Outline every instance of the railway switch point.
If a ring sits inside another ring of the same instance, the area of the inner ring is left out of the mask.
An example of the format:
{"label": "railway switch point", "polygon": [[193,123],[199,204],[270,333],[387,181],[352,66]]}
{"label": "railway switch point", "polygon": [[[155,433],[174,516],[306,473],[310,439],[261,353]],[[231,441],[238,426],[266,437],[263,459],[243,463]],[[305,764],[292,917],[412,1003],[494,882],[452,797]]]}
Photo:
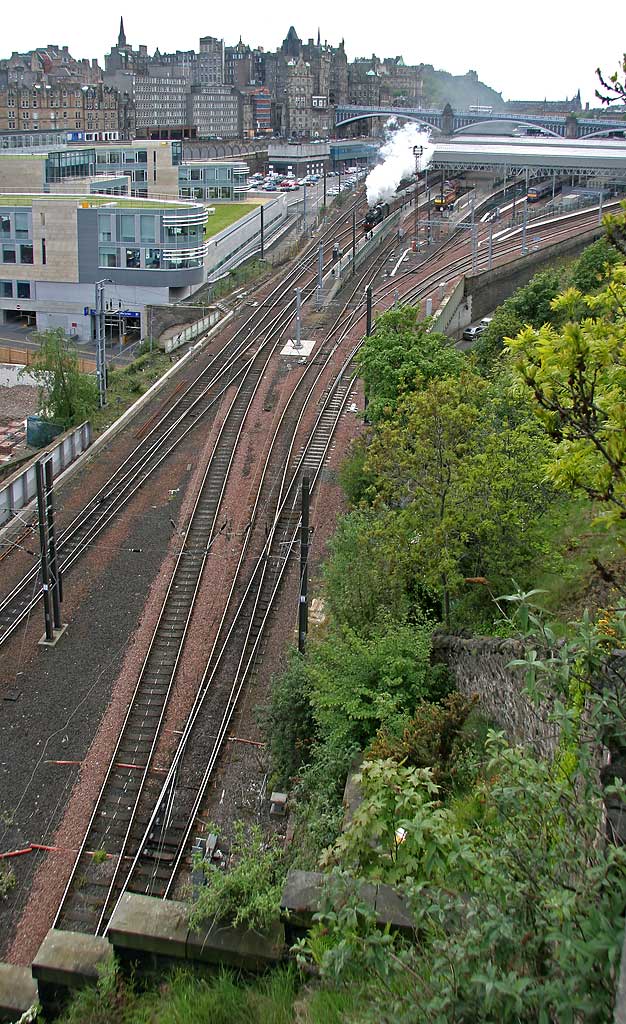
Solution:
{"label": "railway switch point", "polygon": [[285,816],[287,807],[287,794],[285,793],[275,791],[271,793],[270,802],[270,815],[274,817],[281,817]]}

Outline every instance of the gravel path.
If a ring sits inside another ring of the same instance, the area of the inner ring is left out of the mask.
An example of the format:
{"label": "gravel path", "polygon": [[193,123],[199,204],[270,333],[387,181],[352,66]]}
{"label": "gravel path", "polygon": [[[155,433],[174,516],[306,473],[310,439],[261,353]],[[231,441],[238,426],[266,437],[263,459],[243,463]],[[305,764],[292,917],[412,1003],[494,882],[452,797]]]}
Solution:
{"label": "gravel path", "polygon": [[39,405],[39,388],[36,386],[20,384],[22,385],[8,386],[0,385],[0,424],[15,419],[24,419],[28,416],[37,413]]}

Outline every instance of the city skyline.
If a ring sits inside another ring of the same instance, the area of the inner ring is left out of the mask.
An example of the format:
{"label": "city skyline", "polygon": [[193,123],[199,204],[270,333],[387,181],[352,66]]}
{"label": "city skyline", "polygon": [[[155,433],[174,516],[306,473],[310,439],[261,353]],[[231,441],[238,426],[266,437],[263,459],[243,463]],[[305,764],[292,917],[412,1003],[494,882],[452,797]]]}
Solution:
{"label": "city skyline", "polygon": [[[262,46],[267,52],[278,48],[292,23],[302,40],[316,37],[319,28],[322,40],[336,47],[343,37],[349,61],[375,53],[380,57],[402,55],[407,64],[428,64],[458,76],[475,69],[481,82],[502,93],[504,99],[557,100],[573,96],[579,88],[583,104],[600,105],[593,94],[598,84],[594,70],[599,65],[607,77],[618,68],[624,44],[614,45],[613,37],[623,38],[626,17],[622,14],[611,34],[590,23],[583,33],[571,5],[558,3],[542,11],[541,22],[531,27],[526,15],[506,16],[492,0],[481,6],[480,20],[468,20],[467,8],[458,2],[448,5],[449,18],[442,32],[437,12],[429,11],[400,15],[390,24],[354,19],[356,4],[348,3],[339,8],[321,0],[314,12],[304,11],[289,14],[279,28],[255,7],[243,20],[221,11],[190,21],[172,23],[141,0],[100,22],[97,43],[81,8],[72,0],[64,8],[64,20],[49,8],[35,4],[36,18],[24,25],[17,15],[7,12],[3,17],[3,43],[0,58],[50,44],[67,44],[74,58],[97,58],[100,64],[118,36],[119,16],[123,16],[128,41],[134,45],[145,44],[150,52],[197,49],[199,36],[211,35],[223,38],[226,45],[234,45],[240,37],[251,46]],[[407,32],[404,24],[409,17],[413,31]],[[454,31],[463,23],[463,32]],[[516,60],[512,61],[511,42]]]}

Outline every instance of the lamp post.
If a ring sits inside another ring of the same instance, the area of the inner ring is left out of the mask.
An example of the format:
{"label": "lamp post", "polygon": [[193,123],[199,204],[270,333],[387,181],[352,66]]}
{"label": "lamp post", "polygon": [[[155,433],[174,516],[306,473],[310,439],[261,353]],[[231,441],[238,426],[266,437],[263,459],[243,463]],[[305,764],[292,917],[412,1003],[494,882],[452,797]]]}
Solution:
{"label": "lamp post", "polygon": [[415,251],[419,251],[419,214],[418,210],[419,188],[419,174],[421,170],[421,158],[423,154],[423,147],[416,144],[413,148],[413,154],[415,158],[415,194],[414,225]]}

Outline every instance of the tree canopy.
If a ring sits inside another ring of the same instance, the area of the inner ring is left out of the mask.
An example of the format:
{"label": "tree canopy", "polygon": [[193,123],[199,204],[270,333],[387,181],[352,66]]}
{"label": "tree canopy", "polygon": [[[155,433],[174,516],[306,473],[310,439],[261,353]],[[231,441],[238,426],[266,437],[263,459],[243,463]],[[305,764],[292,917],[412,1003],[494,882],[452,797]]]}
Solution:
{"label": "tree canopy", "polygon": [[626,518],[626,315],[626,266],[615,266],[610,272],[606,287],[595,295],[583,295],[578,289],[570,288],[553,302],[554,309],[564,315],[566,323],[559,329],[547,324],[538,330],[528,327],[507,342],[518,379],[531,390],[538,417],[557,444],[549,469],[550,478],[558,485],[582,490],[591,498],[604,504],[609,518]]}
{"label": "tree canopy", "polygon": [[98,407],[98,390],[95,378],[80,371],[76,348],[61,327],[39,333],[35,336],[39,343],[39,348],[32,364],[28,368],[28,372],[39,382],[42,405],[46,418],[66,428],[80,424]]}

